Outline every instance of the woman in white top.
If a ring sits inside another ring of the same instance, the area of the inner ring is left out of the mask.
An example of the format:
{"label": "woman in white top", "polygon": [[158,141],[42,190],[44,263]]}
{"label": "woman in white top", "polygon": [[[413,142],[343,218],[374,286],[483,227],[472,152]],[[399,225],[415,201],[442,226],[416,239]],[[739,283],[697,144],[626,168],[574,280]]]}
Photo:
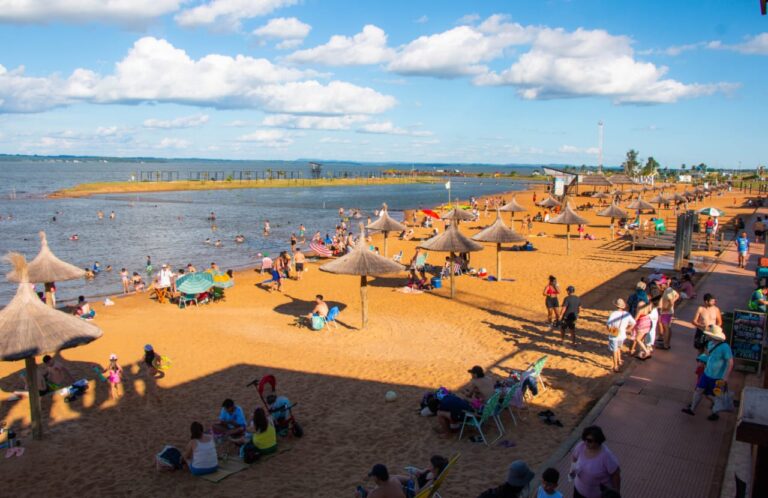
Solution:
{"label": "woman in white top", "polygon": [[612,354],[613,368],[613,372],[618,372],[623,362],[621,356],[621,349],[627,337],[627,330],[635,326],[635,320],[631,314],[626,311],[627,306],[624,300],[619,298],[614,303],[616,310],[610,315],[606,324],[609,334],[608,342],[609,350]]}
{"label": "woman in white top", "polygon": [[217,456],[215,442],[212,436],[204,433],[202,424],[198,422],[193,422],[190,429],[191,433],[191,439],[184,451],[183,457],[189,467],[192,474],[198,476],[212,473],[216,471],[218,467],[218,458]]}

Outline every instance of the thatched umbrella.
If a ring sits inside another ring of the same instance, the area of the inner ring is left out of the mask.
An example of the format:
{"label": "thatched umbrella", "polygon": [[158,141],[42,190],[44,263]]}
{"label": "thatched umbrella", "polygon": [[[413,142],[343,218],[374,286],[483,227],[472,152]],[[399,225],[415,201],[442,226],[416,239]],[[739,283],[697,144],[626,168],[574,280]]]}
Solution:
{"label": "thatched umbrella", "polygon": [[561,203],[552,197],[550,196],[536,204],[538,205],[538,206],[546,208],[552,208],[556,207],[561,206]]}
{"label": "thatched umbrella", "polygon": [[[74,266],[59,259],[53,254],[48,245],[45,232],[41,231],[39,233],[41,241],[41,249],[37,256],[26,266],[28,274],[28,283],[43,283],[45,286],[46,302],[50,307],[54,307],[52,292],[53,283],[59,281],[73,280],[83,278],[85,273],[83,269]],[[16,270],[13,270],[6,275],[8,280],[14,282],[21,282],[21,279]]]}
{"label": "thatched umbrella", "polygon": [[652,211],[656,211],[653,205],[643,200],[641,195],[638,198],[627,206],[627,208],[639,211],[643,211],[647,210]]}
{"label": "thatched umbrella", "polygon": [[402,231],[408,229],[405,225],[395,220],[389,216],[387,211],[382,211],[380,217],[375,221],[369,224],[366,228],[370,230],[378,230],[383,232],[384,238],[384,242],[383,246],[384,250],[384,256],[388,257],[387,244],[388,233],[391,231]]}
{"label": "thatched umbrella", "polygon": [[592,196],[592,198],[601,199],[611,198],[613,196],[609,193],[605,192],[598,192]]}
{"label": "thatched umbrella", "polygon": [[429,239],[418,246],[424,249],[441,252],[449,252],[451,266],[450,271],[451,299],[455,297],[454,273],[452,265],[455,258],[455,253],[474,252],[482,250],[483,246],[461,234],[456,224],[452,224],[447,230]]}
{"label": "thatched umbrella", "polygon": [[498,281],[501,281],[501,265],[500,252],[502,243],[507,243],[522,242],[527,239],[512,228],[506,226],[499,212],[497,210],[497,217],[494,223],[472,237],[473,240],[484,242],[491,242],[496,243],[496,274]]}
{"label": "thatched umbrella", "polygon": [[614,224],[615,218],[628,218],[628,213],[621,209],[617,204],[613,203],[611,206],[598,212],[597,215],[603,217],[610,217],[611,235],[611,240],[614,240]]}
{"label": "thatched umbrella", "polygon": [[565,224],[567,227],[566,233],[567,243],[567,255],[570,255],[570,225],[575,224],[579,225],[582,224],[587,225],[589,220],[579,215],[571,208],[569,200],[567,198],[563,203],[565,207],[561,213],[549,221],[550,224]]}
{"label": "thatched umbrella", "polygon": [[659,193],[648,201],[650,203],[657,203],[659,207],[658,208],[660,211],[662,207],[663,206],[661,205],[668,201],[667,200],[663,194]]}
{"label": "thatched umbrella", "polygon": [[102,331],[94,325],[82,319],[53,309],[43,304],[30,285],[25,257],[18,253],[10,253],[5,258],[12,263],[19,285],[15,296],[0,313],[0,360],[7,361],[25,360],[26,374],[30,401],[33,437],[38,440],[42,438],[42,424],[40,400],[37,382],[37,367],[34,356],[51,353],[89,343],[102,336]]}
{"label": "thatched umbrella", "polygon": [[474,215],[471,213],[459,208],[457,203],[456,207],[440,216],[441,219],[446,220],[451,220],[452,222],[465,221],[471,221],[475,219]]}
{"label": "thatched umbrella", "polygon": [[526,212],[528,209],[518,203],[515,196],[513,196],[510,202],[501,207],[499,210],[503,212],[511,212],[512,214],[511,216],[514,220],[515,212]]}
{"label": "thatched umbrella", "polygon": [[388,274],[398,273],[404,270],[404,266],[383,256],[378,255],[368,249],[365,242],[365,233],[362,224],[360,226],[361,232],[359,240],[351,252],[320,267],[320,270],[337,274],[360,275],[360,288],[362,315],[362,324],[361,329],[367,325],[367,277]]}

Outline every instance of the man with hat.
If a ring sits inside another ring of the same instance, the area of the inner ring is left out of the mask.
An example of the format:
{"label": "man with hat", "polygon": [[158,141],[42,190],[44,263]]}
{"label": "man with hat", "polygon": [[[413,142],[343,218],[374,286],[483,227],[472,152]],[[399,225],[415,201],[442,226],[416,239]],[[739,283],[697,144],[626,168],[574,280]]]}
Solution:
{"label": "man with hat", "polygon": [[627,311],[627,305],[623,299],[620,298],[615,300],[614,305],[616,309],[609,317],[606,323],[609,335],[608,342],[609,350],[612,354],[613,366],[613,371],[618,372],[622,364],[621,353],[621,349],[627,337],[627,331],[635,326],[636,322],[632,314]]}
{"label": "man with hat", "polygon": [[467,371],[472,375],[470,384],[463,394],[471,401],[476,399],[482,404],[495,393],[495,381],[490,377],[486,376],[482,366],[476,365]]}
{"label": "man with hat", "polygon": [[[693,415],[703,395],[708,396],[714,396],[714,388],[725,384],[733,366],[733,354],[720,325],[710,324],[703,332],[708,338],[706,365],[694,391],[691,404],[682,410],[686,414]],[[709,415],[708,420],[715,421],[720,418],[714,411]]]}
{"label": "man with hat", "polygon": [[163,264],[159,273],[157,283],[155,284],[157,299],[159,303],[163,303],[166,296],[169,291],[172,284],[173,273],[169,268],[168,264]]}
{"label": "man with hat", "polygon": [[535,474],[523,460],[516,460],[510,464],[506,481],[498,487],[489,489],[480,494],[477,498],[521,498],[529,496],[529,485]]}
{"label": "man with hat", "polygon": [[368,477],[373,477],[376,487],[369,491],[358,485],[355,496],[359,498],[405,498],[401,482],[395,477],[390,475],[386,466],[382,464],[375,464],[368,474]]}

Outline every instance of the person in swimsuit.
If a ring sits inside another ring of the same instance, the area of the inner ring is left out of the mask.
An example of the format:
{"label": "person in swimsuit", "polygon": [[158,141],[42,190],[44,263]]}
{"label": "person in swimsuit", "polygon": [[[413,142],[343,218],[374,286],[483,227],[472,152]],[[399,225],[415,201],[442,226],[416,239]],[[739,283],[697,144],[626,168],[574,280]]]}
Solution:
{"label": "person in swimsuit", "polygon": [[144,356],[144,363],[150,376],[156,378],[161,378],[165,376],[164,372],[162,370],[162,356],[154,350],[152,344],[147,344],[144,348],[145,353]]}
{"label": "person in swimsuit", "polygon": [[557,297],[560,293],[560,289],[555,277],[550,275],[548,283],[543,290],[543,294],[545,297],[545,305],[547,309],[548,317],[548,321],[553,328],[560,320],[559,311],[559,302]]}
{"label": "person in swimsuit", "polygon": [[294,248],[294,260],[296,275],[296,280],[300,280],[303,272],[306,259],[305,255],[301,251],[298,246]]}
{"label": "person in swimsuit", "polygon": [[720,309],[716,305],[716,298],[712,295],[708,293],[703,297],[704,305],[698,308],[692,322],[696,329],[694,341],[694,345],[702,354],[706,348],[706,340],[704,337],[704,331],[711,325],[716,325],[722,328],[722,318]]}
{"label": "person in swimsuit", "polygon": [[109,358],[110,363],[107,368],[103,370],[102,374],[104,374],[110,386],[110,394],[112,399],[117,399],[119,396],[119,386],[122,382],[123,368],[117,363],[118,358],[116,354],[111,354]]}

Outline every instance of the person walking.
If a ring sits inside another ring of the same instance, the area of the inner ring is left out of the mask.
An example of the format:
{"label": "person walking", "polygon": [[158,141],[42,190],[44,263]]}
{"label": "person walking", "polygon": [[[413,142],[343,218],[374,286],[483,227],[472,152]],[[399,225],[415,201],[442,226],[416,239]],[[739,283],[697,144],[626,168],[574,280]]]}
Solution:
{"label": "person walking", "polygon": [[679,293],[673,288],[670,286],[664,290],[661,297],[659,309],[660,314],[660,318],[659,322],[663,345],[663,349],[668,350],[671,346],[671,327],[674,317],[676,303],[680,298]]}
{"label": "person walking", "polygon": [[581,441],[574,448],[572,455],[572,466],[569,474],[574,480],[574,498],[601,498],[605,488],[610,489],[616,492],[620,491],[621,480],[620,467],[618,459],[605,444],[606,438],[601,428],[597,426],[589,426],[582,431]]}
{"label": "person walking", "polygon": [[557,296],[560,294],[560,289],[555,276],[550,275],[549,278],[548,283],[545,287],[542,294],[545,296],[545,304],[548,315],[548,321],[552,327],[556,326],[560,319],[559,308],[559,301]]}
{"label": "person walking", "polygon": [[627,306],[623,299],[619,298],[613,303],[616,309],[609,317],[606,324],[609,336],[608,341],[609,350],[612,354],[613,366],[613,372],[619,372],[623,362],[621,356],[621,349],[627,337],[627,330],[633,328],[636,323],[634,317],[626,310]]}
{"label": "person walking", "polygon": [[[731,348],[720,326],[712,323],[704,330],[704,334],[708,337],[706,366],[698,381],[692,397],[691,404],[681,410],[688,415],[695,415],[695,411],[703,396],[715,396],[714,391],[716,387],[722,388],[727,385],[727,380],[732,370],[734,361]],[[713,408],[712,412],[707,419],[714,422],[720,418]]]}
{"label": "person walking", "polygon": [[566,290],[567,294],[562,303],[561,340],[564,344],[566,332],[570,331],[571,338],[574,346],[577,346],[576,335],[576,322],[581,310],[581,302],[580,297],[575,294],[575,286],[568,286]]}
{"label": "person walking", "polygon": [[736,239],[738,255],[738,264],[739,268],[745,268],[746,259],[748,258],[749,248],[749,240],[746,232],[742,232],[740,236]]}

